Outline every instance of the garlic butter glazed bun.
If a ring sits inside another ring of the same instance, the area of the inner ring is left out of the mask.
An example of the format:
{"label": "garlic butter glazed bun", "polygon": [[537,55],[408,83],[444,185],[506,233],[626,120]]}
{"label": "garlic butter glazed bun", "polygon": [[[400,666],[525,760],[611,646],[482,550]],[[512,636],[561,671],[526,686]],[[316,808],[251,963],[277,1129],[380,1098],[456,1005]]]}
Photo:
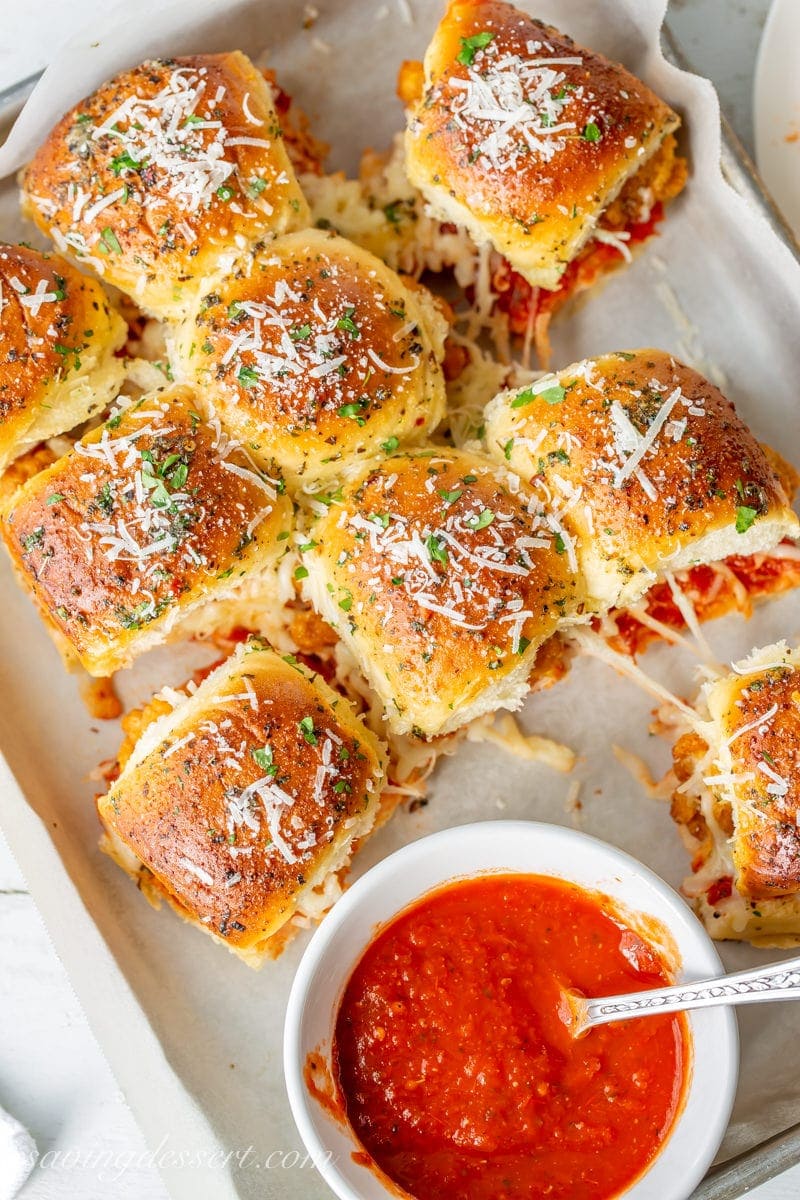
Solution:
{"label": "garlic butter glazed bun", "polygon": [[244,55],[238,52],[149,61],[107,82],[62,118],[29,164],[23,183],[23,205],[36,224],[53,238],[58,248],[127,293],[154,316],[170,317],[182,314],[205,275],[240,255],[257,242],[308,223],[308,210],[287,156],[267,82]]}
{"label": "garlic butter glazed bun", "polygon": [[784,537],[796,538],[800,528],[778,471],[783,465],[771,451],[768,455],[720,391],[697,372],[661,351],[645,348],[634,352],[618,352],[574,364],[525,388],[500,394],[487,406],[485,423],[488,452],[520,474],[547,510],[556,513],[573,543],[591,607],[598,610],[631,603],[642,596],[660,573],[774,548]]}
{"label": "garlic butter glazed bun", "polygon": [[191,696],[147,728],[109,792],[98,800],[98,811],[106,832],[104,847],[135,880],[151,901],[166,898],[179,914],[212,935],[253,966],[282,949],[288,930],[275,937],[293,916],[319,918],[341,892],[338,874],[348,864],[355,841],[370,833],[379,809],[386,762],[381,746],[343,697],[301,666],[288,664],[260,642],[251,641],[209,676]]}
{"label": "garlic butter glazed bun", "polygon": [[223,421],[256,457],[273,456],[294,482],[329,479],[360,458],[390,446],[421,439],[444,415],[445,393],[441,367],[447,325],[426,289],[407,285],[374,255],[342,238],[316,229],[278,239],[247,265],[247,271],[215,285],[177,335],[176,352],[187,373],[213,400]]}
{"label": "garlic butter glazed bun", "polygon": [[675,771],[679,785],[673,796],[672,811],[692,855],[693,874],[684,885],[712,937],[750,940],[758,944],[795,944],[800,938],[800,654],[783,642],[755,651],[729,675],[706,685],[697,706],[698,730],[680,737],[674,749]]}
{"label": "garlic butter glazed bun", "polygon": [[285,550],[293,511],[278,474],[265,475],[221,431],[218,421],[202,419],[189,390],[176,388],[144,397],[80,440],[71,452],[28,481],[6,505],[0,530],[23,587],[31,594],[68,660],[76,656],[90,674],[102,676],[129,664],[138,654],[161,642],[185,616],[208,601],[231,596]]}
{"label": "garlic butter glazed bun", "polygon": [[67,431],[104,408],[116,397],[124,375],[123,360],[114,355],[126,340],[126,324],[110,306],[102,288],[59,257],[19,245],[0,245],[0,473],[16,458],[38,442]]}
{"label": "garlic butter glazed bun", "polygon": [[406,149],[407,172],[440,219],[464,226],[477,243],[490,242],[532,285],[555,289],[565,269],[594,231],[598,219],[625,184],[661,147],[663,139],[679,125],[679,117],[628,71],[505,3],[488,0],[452,0],[425,55],[423,92],[409,110]]}
{"label": "garlic butter glazed bun", "polygon": [[364,673],[385,706],[387,722],[396,733],[413,731],[429,736],[447,733],[498,707],[519,708],[528,690],[528,680],[538,647],[577,606],[577,583],[561,536],[538,516],[538,504],[517,478],[477,454],[439,449],[391,457],[351,483],[310,531],[311,548],[304,553],[309,598],[352,649]]}

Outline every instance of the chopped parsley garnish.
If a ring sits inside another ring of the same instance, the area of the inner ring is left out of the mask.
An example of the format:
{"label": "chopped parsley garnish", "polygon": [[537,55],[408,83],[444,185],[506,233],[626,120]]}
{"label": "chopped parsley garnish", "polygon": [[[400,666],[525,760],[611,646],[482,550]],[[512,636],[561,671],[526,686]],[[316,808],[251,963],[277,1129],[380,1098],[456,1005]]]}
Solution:
{"label": "chopped parsley garnish", "polygon": [[141,164],[131,156],[127,151],[111,159],[110,167],[113,173],[118,177],[125,170],[139,171]]}
{"label": "chopped parsley garnish", "polygon": [[184,486],[187,480],[189,469],[187,464],[180,460],[172,469],[168,471],[162,467],[162,474],[174,489],[179,490]]}
{"label": "chopped parsley garnish", "polygon": [[439,489],[439,494],[448,505],[457,501],[463,493],[462,489],[456,489],[451,491]]}
{"label": "chopped parsley garnish", "polygon": [[257,765],[262,769],[267,776],[274,777],[277,773],[277,766],[274,764],[272,748],[266,744],[263,748],[258,748],[251,751],[252,756]]}
{"label": "chopped parsley garnish", "polygon": [[399,443],[397,436],[392,435],[389,439],[381,444],[381,447],[385,453],[390,454],[397,450]]}
{"label": "chopped parsley garnish", "polygon": [[601,139],[601,133],[599,128],[596,123],[590,122],[585,125],[581,135],[583,140],[592,143],[598,143]]}
{"label": "chopped parsley garnish", "polygon": [[348,612],[352,609],[353,598],[351,594],[347,593],[339,602],[339,606],[344,612]]}
{"label": "chopped parsley garnish", "polygon": [[490,509],[484,508],[479,515],[468,519],[466,523],[471,529],[476,531],[481,530],[489,526],[495,520],[495,513]]}
{"label": "chopped parsley garnish", "polygon": [[53,348],[55,352],[65,359],[70,355],[74,355],[74,366],[76,370],[80,369],[81,363],[79,355],[80,353],[80,347],[71,347],[59,342],[55,342]]}
{"label": "chopped parsley garnish", "polygon": [[114,231],[109,227],[105,227],[101,232],[101,239],[107,250],[107,251],[122,255],[122,248]]}
{"label": "chopped parsley garnish", "polygon": [[22,543],[25,553],[29,553],[34,549],[42,544],[44,537],[44,530],[43,526],[39,526],[23,539]]}
{"label": "chopped parsley garnish", "polygon": [[557,384],[540,391],[535,390],[535,385],[530,386],[518,393],[511,402],[511,409],[521,408],[537,399],[543,399],[548,405],[554,405],[564,400],[566,389]]}
{"label": "chopped parsley garnish", "polygon": [[295,569],[294,574],[294,579],[298,581],[307,578],[309,574],[308,570],[305,566],[301,565]]}
{"label": "chopped parsley garnish", "polygon": [[295,327],[290,330],[290,337],[293,342],[298,342],[303,341],[309,338],[312,333],[310,324],[307,323],[303,325]]}
{"label": "chopped parsley garnish", "polygon": [[561,533],[556,533],[555,538],[555,548],[557,553],[561,555],[566,552],[566,545],[563,537]]}
{"label": "chopped parsley garnish", "polygon": [[258,177],[254,177],[248,181],[247,188],[247,193],[250,198],[255,199],[267,188],[267,182],[265,179]]}
{"label": "chopped parsley garnish", "polygon": [[[165,508],[169,506],[171,502],[171,496],[163,481],[156,480],[155,485],[150,491],[149,499],[151,504],[157,508]],[[146,476],[145,483],[147,483]]]}
{"label": "chopped parsley garnish", "polygon": [[386,529],[390,522],[390,517],[388,513],[371,513],[368,519],[381,527],[381,528]]}
{"label": "chopped parsley garnish", "polygon": [[758,515],[758,511],[751,507],[743,505],[736,508],[736,522],[735,527],[737,533],[743,534],[750,529]]}
{"label": "chopped parsley garnish", "polygon": [[355,311],[355,307],[347,307],[343,316],[338,319],[337,324],[337,328],[348,332],[353,339],[360,339],[360,330],[353,319]]}
{"label": "chopped parsley garnish", "polygon": [[114,498],[110,482],[106,482],[97,497],[96,502],[98,506],[105,515],[109,516],[113,510],[114,506]]}
{"label": "chopped parsley garnish", "polygon": [[504,444],[503,448],[504,456],[506,461],[510,461],[511,457],[511,453],[513,448],[515,439],[512,437]]}
{"label": "chopped parsley garnish", "polygon": [[258,383],[259,377],[257,372],[251,368],[244,366],[239,369],[237,375],[237,379],[244,387],[249,388],[254,386]]}
{"label": "chopped parsley garnish", "polygon": [[298,730],[302,735],[307,744],[312,746],[316,746],[318,741],[317,735],[314,726],[313,718],[309,715],[300,720],[298,724]]}
{"label": "chopped parsley garnish", "polygon": [[216,189],[216,194],[219,199],[226,203],[232,199],[234,195],[234,190],[227,185],[224,184]]}
{"label": "chopped parsley garnish", "polygon": [[50,506],[58,503],[64,500],[64,494],[56,492],[50,495],[47,500],[47,505]]}
{"label": "chopped parsley garnish", "polygon": [[477,51],[481,50],[491,43],[495,35],[487,30],[466,38],[461,38],[461,48],[457,56],[457,61],[463,65],[467,66],[471,66]]}
{"label": "chopped parsley garnish", "polygon": [[365,425],[364,411],[368,406],[368,402],[362,401],[348,403],[339,407],[338,412],[343,417],[356,420],[359,425]]}
{"label": "chopped parsley garnish", "polygon": [[431,560],[444,564],[448,563],[448,554],[446,545],[443,539],[437,537],[431,533],[426,540],[425,546]]}

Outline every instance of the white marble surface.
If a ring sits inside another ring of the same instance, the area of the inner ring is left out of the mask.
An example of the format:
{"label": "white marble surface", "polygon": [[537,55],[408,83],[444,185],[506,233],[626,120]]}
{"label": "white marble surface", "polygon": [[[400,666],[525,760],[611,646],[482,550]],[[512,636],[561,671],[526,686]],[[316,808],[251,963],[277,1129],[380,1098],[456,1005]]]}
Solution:
{"label": "white marble surface", "polygon": [[[0,1104],[29,1126],[40,1150],[40,1162],[20,1194],[26,1200],[168,1200],[131,1113],[87,1025],[65,973],[52,948],[24,882],[4,841],[0,838]],[[729,119],[747,147],[752,150],[751,88],[756,49],[769,0],[671,0],[670,21],[695,69],[715,81]],[[25,0],[16,4],[3,0],[0,48],[0,89],[44,66],[59,44],[80,24],[107,8],[106,0]],[[800,1194],[800,1167],[750,1193],[753,1200],[795,1200]]]}

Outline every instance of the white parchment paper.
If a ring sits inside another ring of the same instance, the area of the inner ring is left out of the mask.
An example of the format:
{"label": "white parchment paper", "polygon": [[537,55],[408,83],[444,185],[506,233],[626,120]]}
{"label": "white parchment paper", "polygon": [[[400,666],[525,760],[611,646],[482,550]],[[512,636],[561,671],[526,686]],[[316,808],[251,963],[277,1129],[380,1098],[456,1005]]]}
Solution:
{"label": "white parchment paper", "polygon": [[[0,746],[10,769],[0,768],[3,825],[96,1031],[176,1197],[323,1199],[329,1192],[309,1168],[283,1166],[270,1152],[302,1150],[284,1098],[280,1051],[283,1012],[289,984],[306,939],[300,936],[279,962],[255,974],[167,912],[154,913],[114,864],[99,853],[89,771],[120,743],[117,723],[93,724],[32,609],[0,563]],[[653,344],[673,352],[716,377],[759,435],[800,465],[798,330],[800,326],[800,268],[758,214],[724,184],[719,171],[719,112],[712,85],[667,65],[658,47],[664,0],[539,0],[535,14],[630,67],[682,114],[693,174],[685,194],[671,208],[661,236],[554,330],[554,365],[611,349]],[[320,20],[305,30],[300,0],[187,0],[173,5],[127,5],[76,39],[46,73],[0,153],[0,176],[19,167],[62,112],[113,72],[149,56],[239,48],[256,57],[265,50],[283,85],[312,115],[315,131],[332,143],[332,165],[354,168],[365,145],[383,147],[403,120],[393,83],[401,59],[421,56],[440,11],[438,0],[408,0],[389,0],[317,0]],[[564,808],[571,780],[485,745],[467,744],[438,767],[427,807],[412,815],[401,811],[359,854],[358,873],[395,848],[434,830],[474,820],[515,817],[574,823],[641,858],[676,886],[688,867],[666,805],[648,798],[613,756],[614,742],[643,756],[657,775],[669,764],[668,746],[647,734],[650,704],[633,686],[596,662],[580,661],[567,681],[528,702],[522,719],[527,728],[569,742],[579,753],[580,813]],[[800,1073],[797,1069],[800,1007],[769,1005],[742,1011],[742,1079],[723,1158],[788,1127],[800,1113]],[[800,597],[791,594],[760,610],[750,622],[730,617],[706,628],[719,658],[736,658],[774,637],[800,638]],[[127,704],[186,677],[186,655],[174,648],[151,653],[121,680]],[[693,693],[691,658],[675,648],[659,647],[649,653],[646,666],[685,695]],[[15,188],[9,180],[0,192],[0,237],[33,237],[17,216]],[[730,970],[764,960],[770,953],[729,945],[722,952]]]}

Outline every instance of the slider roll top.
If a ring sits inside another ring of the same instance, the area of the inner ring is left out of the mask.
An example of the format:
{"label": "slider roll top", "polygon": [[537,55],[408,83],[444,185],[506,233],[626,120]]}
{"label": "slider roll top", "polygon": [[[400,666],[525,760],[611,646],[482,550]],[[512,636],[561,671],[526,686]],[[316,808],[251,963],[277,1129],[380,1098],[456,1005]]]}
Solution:
{"label": "slider roll top", "polygon": [[384,750],[345,700],[305,668],[285,662],[258,640],[246,643],[171,712],[159,718],[145,731],[109,792],[98,800],[99,815],[106,831],[105,847],[154,902],[164,897],[183,917],[211,934],[253,966],[282,949],[293,917],[319,917],[340,894],[338,875],[347,865],[355,842],[369,833],[378,813],[385,772]]}
{"label": "slider roll top", "polygon": [[222,418],[257,458],[275,456],[291,481],[299,485],[332,478],[372,454],[379,453],[386,442],[396,445],[421,440],[444,416],[445,392],[441,368],[447,324],[425,288],[408,284],[369,252],[342,238],[316,229],[278,239],[232,278],[222,281],[202,299],[177,336],[176,351],[187,375],[212,397]]}
{"label": "slider roll top", "polygon": [[800,936],[800,655],[783,642],[755,651],[730,674],[707,685],[699,703],[697,730],[681,737],[674,748],[675,770],[679,785],[673,796],[672,813],[692,854],[694,874],[684,883],[712,937],[749,940],[757,944],[797,944]]}
{"label": "slider roll top", "polygon": [[539,499],[544,510],[556,515],[573,541],[590,608],[598,611],[634,604],[663,573],[774,548],[783,538],[796,538],[799,527],[787,494],[793,487],[793,472],[777,455],[761,446],[721,392],[697,372],[662,351],[647,349],[611,354],[577,363],[522,389],[501,393],[487,406],[485,423],[488,453],[516,471]]}
{"label": "slider roll top", "polygon": [[31,594],[68,661],[76,659],[93,675],[108,675],[168,636],[187,615],[208,602],[231,596],[269,566],[286,550],[293,510],[278,471],[264,472],[221,431],[218,419],[200,415],[192,392],[179,387],[151,394],[117,411],[109,420],[77,442],[72,451],[27,482],[6,504],[1,532],[23,587]]}
{"label": "slider roll top", "polygon": [[62,252],[130,295],[145,310],[158,317],[180,317],[208,274],[225,273],[233,262],[258,243],[308,223],[308,208],[294,177],[267,82],[244,55],[238,52],[148,61],[101,86],[61,119],[30,163],[23,181],[23,203],[28,214]]}
{"label": "slider roll top", "polygon": [[126,324],[110,305],[101,285],[81,274],[63,258],[20,245],[0,245],[0,472],[37,443],[67,431],[108,406],[120,389],[124,372],[124,360],[116,355],[126,340]]}
{"label": "slider roll top", "polygon": [[625,185],[660,149],[680,121],[677,115],[628,71],[500,0],[452,0],[425,56],[423,92],[410,107],[406,140],[407,171],[411,182],[422,191],[440,220],[464,226],[478,244],[490,242],[532,286],[556,289],[567,266],[592,235],[601,215]]}
{"label": "slider roll top", "polygon": [[478,454],[442,449],[392,456],[348,484],[311,528],[309,545],[303,555],[308,597],[352,649],[361,668],[384,705],[389,728],[398,733],[414,732],[427,737],[445,734],[498,707],[518,708],[526,696],[537,650],[561,620],[574,614],[581,602],[571,552],[559,533],[538,514],[538,504],[515,476]]}

